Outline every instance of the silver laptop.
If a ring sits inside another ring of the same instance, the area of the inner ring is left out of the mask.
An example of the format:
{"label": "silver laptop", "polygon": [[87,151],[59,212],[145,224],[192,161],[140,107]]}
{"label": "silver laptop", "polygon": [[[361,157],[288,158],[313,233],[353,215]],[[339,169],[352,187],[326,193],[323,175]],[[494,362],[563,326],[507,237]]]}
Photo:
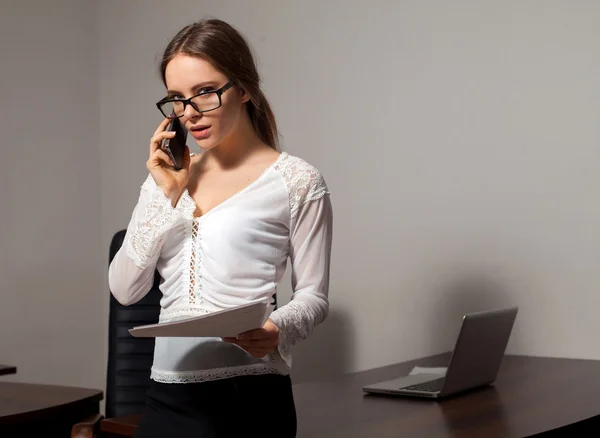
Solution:
{"label": "silver laptop", "polygon": [[402,377],[365,386],[363,390],[367,393],[433,398],[440,398],[445,397],[493,383],[496,379],[518,310],[517,306],[466,314],[463,318],[462,326],[445,375],[435,374],[419,374]]}

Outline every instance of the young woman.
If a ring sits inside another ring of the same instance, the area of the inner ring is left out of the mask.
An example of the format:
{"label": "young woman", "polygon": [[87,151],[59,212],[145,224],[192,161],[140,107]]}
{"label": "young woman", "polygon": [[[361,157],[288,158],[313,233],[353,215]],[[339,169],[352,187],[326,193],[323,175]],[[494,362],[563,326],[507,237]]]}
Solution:
{"label": "young woman", "polygon": [[[278,135],[274,115],[259,85],[260,81],[252,54],[244,38],[231,26],[221,20],[206,20],[184,27],[167,46],[159,69],[168,94],[157,105],[165,117],[151,139],[147,167],[149,172],[132,215],[123,245],[109,267],[109,282],[112,293],[124,306],[137,302],[151,289],[155,268],[162,276],[161,322],[210,313],[262,299],[273,301],[289,257],[292,269],[293,298],[288,304],[268,307],[270,316],[264,327],[230,338],[157,338],[151,375],[152,385],[147,398],[147,408],[136,437],[223,437],[262,436],[293,437],[296,433],[296,415],[290,378],[291,348],[306,337],[327,317],[330,256],[332,239],[332,208],[327,187],[320,172],[302,159],[278,150]],[[178,117],[193,136],[202,153],[197,155],[185,151],[182,170],[174,170],[169,156],[160,148],[161,141],[175,134],[164,131],[171,117]]]}

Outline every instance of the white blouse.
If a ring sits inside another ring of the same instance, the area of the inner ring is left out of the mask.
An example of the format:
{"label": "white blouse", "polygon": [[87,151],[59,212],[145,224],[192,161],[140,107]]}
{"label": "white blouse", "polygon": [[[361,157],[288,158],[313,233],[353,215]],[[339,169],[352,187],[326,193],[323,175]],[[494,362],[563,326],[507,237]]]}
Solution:
{"label": "white blouse", "polygon": [[128,226],[124,242],[109,267],[109,285],[112,293],[121,304],[128,305],[139,301],[152,287],[155,268],[162,278],[160,286],[162,293],[159,322],[205,314],[260,300],[267,300],[272,303],[289,258],[291,263],[293,295],[290,302],[274,310],[274,304],[268,306],[270,317],[280,330],[280,345],[275,352],[261,359],[254,358],[240,347],[217,338],[156,338],[151,378],[158,382],[175,383],[200,382],[241,375],[274,373],[289,374],[291,365],[291,347],[308,337],[314,328],[325,319],[328,313],[328,297],[330,258],[332,239],[332,207],[326,183],[318,170],[301,159],[284,152],[252,184],[198,218],[193,216],[196,206],[186,189],[175,208],[149,174],[141,189],[139,199]]}

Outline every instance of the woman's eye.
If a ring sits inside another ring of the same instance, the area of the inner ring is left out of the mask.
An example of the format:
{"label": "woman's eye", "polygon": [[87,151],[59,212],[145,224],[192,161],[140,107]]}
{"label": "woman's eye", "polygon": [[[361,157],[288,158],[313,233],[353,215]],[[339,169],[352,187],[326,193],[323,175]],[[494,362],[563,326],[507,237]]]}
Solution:
{"label": "woman's eye", "polygon": [[206,93],[214,91],[214,89],[209,87],[205,88],[203,88],[199,90],[199,93]]}

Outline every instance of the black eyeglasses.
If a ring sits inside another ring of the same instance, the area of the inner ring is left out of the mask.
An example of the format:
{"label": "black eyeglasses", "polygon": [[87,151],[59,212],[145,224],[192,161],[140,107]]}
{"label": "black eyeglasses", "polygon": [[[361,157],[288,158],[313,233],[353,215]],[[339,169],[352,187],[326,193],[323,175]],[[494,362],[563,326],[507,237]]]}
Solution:
{"label": "black eyeglasses", "polygon": [[203,91],[187,99],[171,98],[165,98],[156,103],[158,108],[164,116],[171,119],[175,118],[179,118],[183,116],[187,105],[191,106],[199,113],[207,112],[219,108],[222,104],[221,95],[234,85],[234,81],[230,81],[222,87],[216,90]]}

